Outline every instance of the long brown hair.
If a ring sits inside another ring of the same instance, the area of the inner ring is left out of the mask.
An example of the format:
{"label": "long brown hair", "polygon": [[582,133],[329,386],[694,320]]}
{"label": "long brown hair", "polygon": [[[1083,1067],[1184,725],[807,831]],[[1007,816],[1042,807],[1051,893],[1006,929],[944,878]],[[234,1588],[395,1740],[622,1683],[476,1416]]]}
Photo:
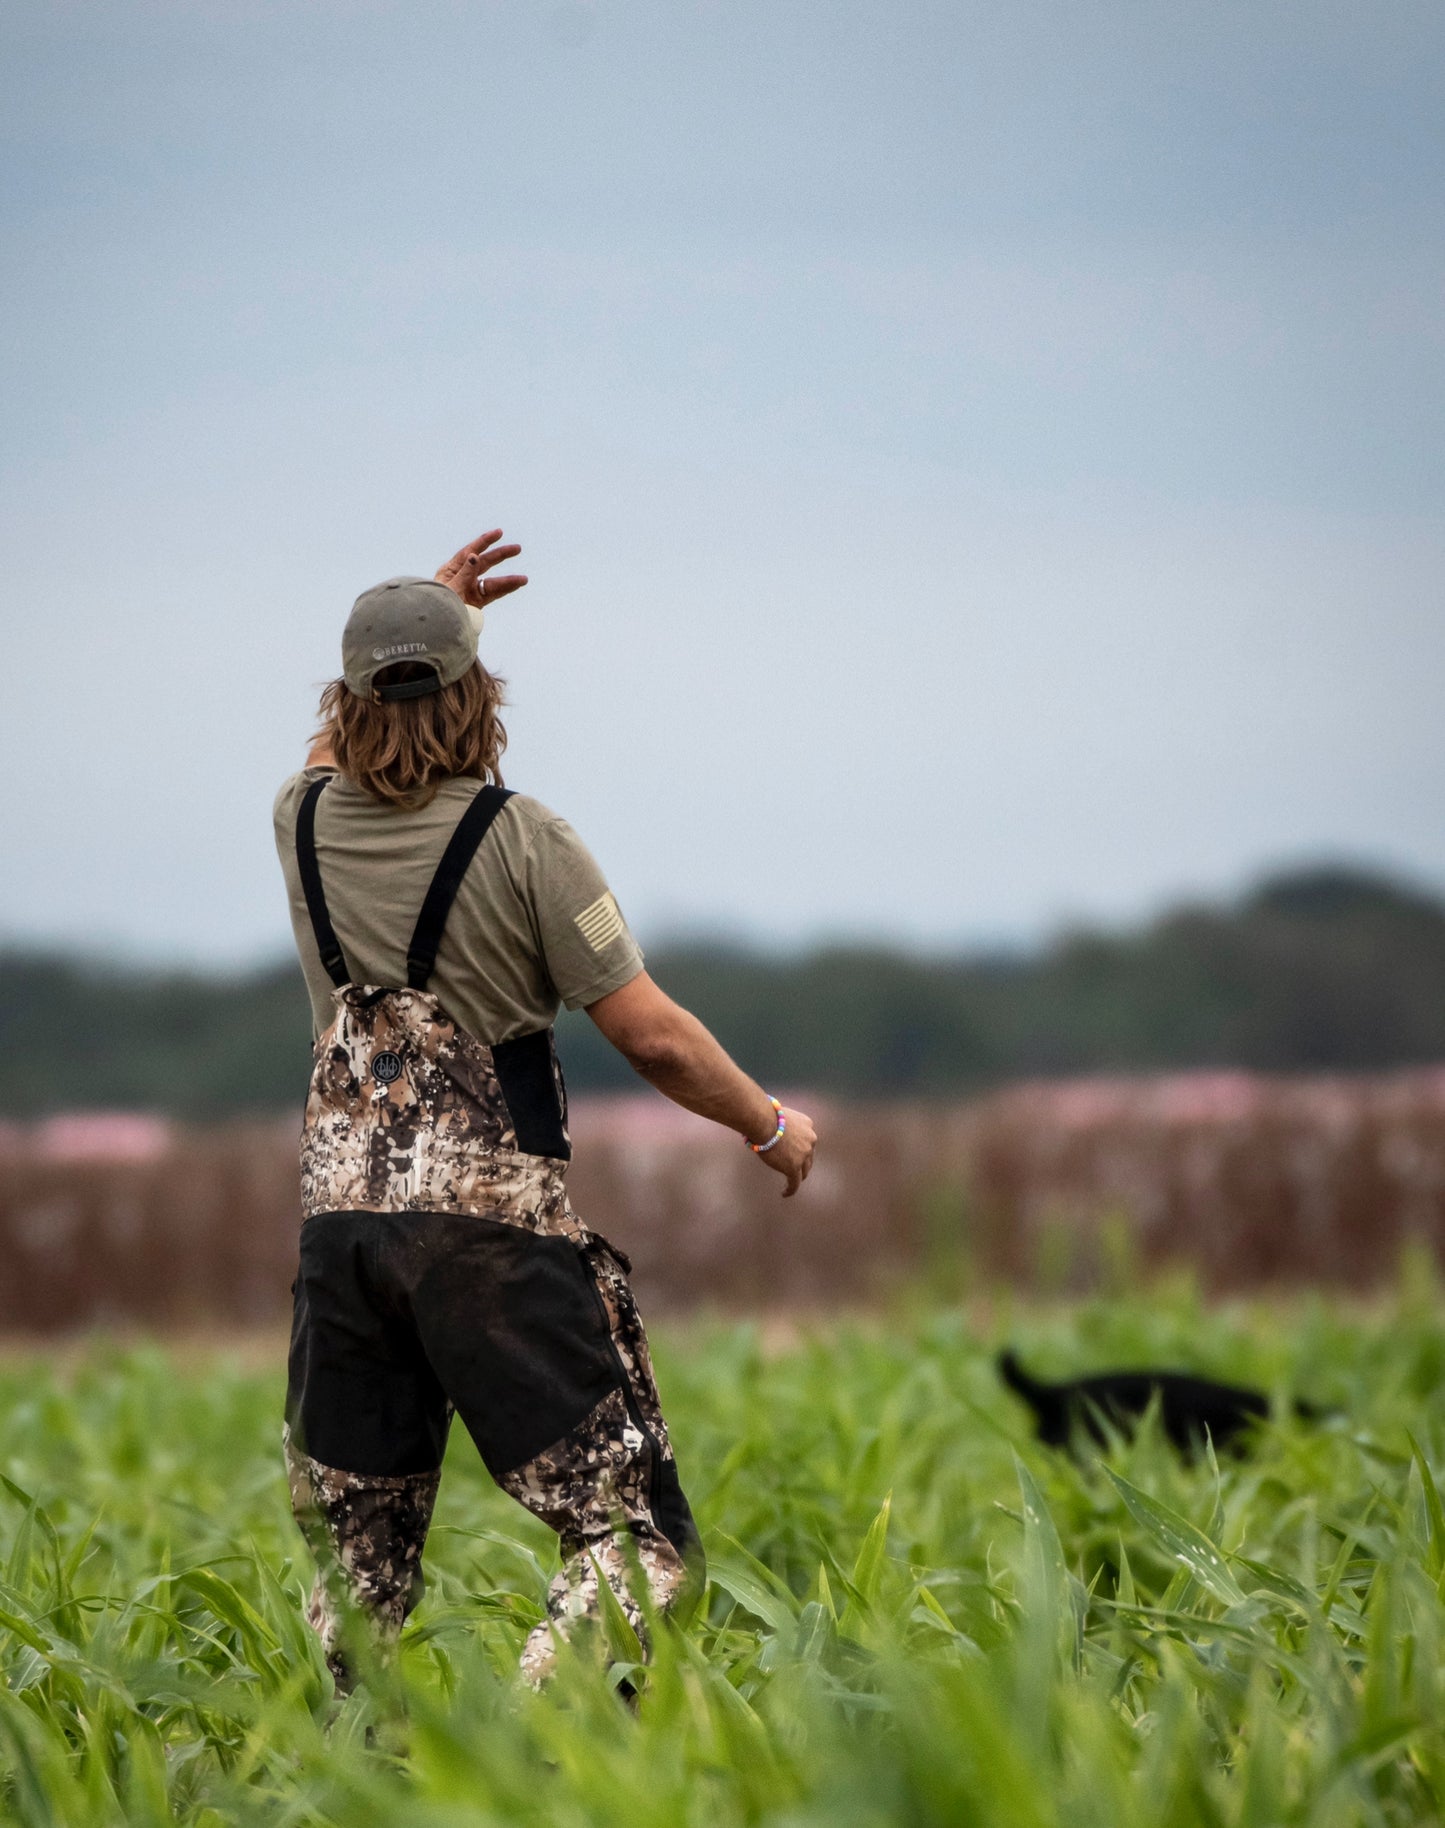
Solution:
{"label": "long brown hair", "polygon": [[[436,692],[413,699],[377,702],[353,694],[342,678],[331,681],[322,692],[318,713],[321,723],[312,741],[327,743],[340,774],[377,798],[412,810],[430,804],[443,780],[460,776],[503,782],[499,764],[508,737],[500,717],[505,682],[476,662],[460,679]],[[389,667],[377,676],[377,684],[401,683],[417,677],[422,670],[413,662]]]}

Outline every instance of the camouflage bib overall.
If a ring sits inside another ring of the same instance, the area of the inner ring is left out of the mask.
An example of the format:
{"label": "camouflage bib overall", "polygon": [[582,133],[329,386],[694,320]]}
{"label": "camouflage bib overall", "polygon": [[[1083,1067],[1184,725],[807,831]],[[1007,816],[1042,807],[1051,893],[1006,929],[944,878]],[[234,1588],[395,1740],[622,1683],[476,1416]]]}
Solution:
{"label": "camouflage bib overall", "polygon": [[303,1219],[287,1406],[287,1455],[294,1509],[319,1561],[310,1614],[339,1683],[347,1684],[346,1618],[361,1619],[384,1650],[421,1593],[421,1560],[451,1414],[459,1414],[500,1486],[559,1533],[563,1564],[521,1658],[525,1675],[539,1682],[553,1664],[557,1636],[600,1611],[599,1570],[645,1644],[645,1613],[631,1587],[640,1567],[654,1608],[663,1609],[700,1578],[699,1540],[680,1486],[624,1258],[578,1219],[567,1199],[566,1095],[550,1029],[488,1047],[457,1026],[428,987],[451,905],[479,846],[510,794],[482,785],[451,836],[425,897],[408,952],[406,987],[354,984],[327,909],[317,852],[316,815],[329,776],[311,785],[299,810],[296,837],[299,870],[320,958],[333,982],[334,1021],[317,1042],[300,1151]]}

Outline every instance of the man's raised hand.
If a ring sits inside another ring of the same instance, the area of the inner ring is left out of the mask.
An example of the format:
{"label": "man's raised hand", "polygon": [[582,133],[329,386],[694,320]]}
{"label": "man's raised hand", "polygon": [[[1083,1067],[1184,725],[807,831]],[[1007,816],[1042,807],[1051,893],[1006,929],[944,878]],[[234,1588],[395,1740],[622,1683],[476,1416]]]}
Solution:
{"label": "man's raised hand", "polygon": [[495,529],[478,537],[463,547],[435,573],[435,580],[455,591],[469,607],[478,609],[525,586],[528,580],[524,574],[513,574],[492,578],[483,576],[498,564],[519,555],[521,547],[515,544],[497,545],[503,537],[502,529]]}

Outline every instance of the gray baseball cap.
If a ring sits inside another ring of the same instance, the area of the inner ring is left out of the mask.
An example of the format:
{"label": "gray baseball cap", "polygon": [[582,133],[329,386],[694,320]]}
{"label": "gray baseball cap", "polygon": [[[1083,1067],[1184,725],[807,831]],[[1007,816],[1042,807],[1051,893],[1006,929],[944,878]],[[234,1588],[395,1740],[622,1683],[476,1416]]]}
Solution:
{"label": "gray baseball cap", "polygon": [[[454,591],[439,582],[421,577],[399,576],[369,589],[356,599],[342,636],[343,673],[347,686],[354,695],[382,702],[414,698],[434,693],[461,678],[477,660],[478,640],[483,624],[482,610],[468,607]],[[377,687],[376,675],[401,662],[414,662],[432,669],[432,675],[412,681]]]}

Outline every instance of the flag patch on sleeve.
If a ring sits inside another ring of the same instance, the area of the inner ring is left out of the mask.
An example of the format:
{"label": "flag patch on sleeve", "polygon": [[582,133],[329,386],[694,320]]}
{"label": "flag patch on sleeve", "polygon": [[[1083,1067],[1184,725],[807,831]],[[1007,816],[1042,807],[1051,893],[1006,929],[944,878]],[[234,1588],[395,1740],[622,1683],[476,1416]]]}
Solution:
{"label": "flag patch on sleeve", "polygon": [[624,932],[624,920],[611,892],[604,892],[601,896],[575,917],[575,923],[590,947],[599,954]]}

